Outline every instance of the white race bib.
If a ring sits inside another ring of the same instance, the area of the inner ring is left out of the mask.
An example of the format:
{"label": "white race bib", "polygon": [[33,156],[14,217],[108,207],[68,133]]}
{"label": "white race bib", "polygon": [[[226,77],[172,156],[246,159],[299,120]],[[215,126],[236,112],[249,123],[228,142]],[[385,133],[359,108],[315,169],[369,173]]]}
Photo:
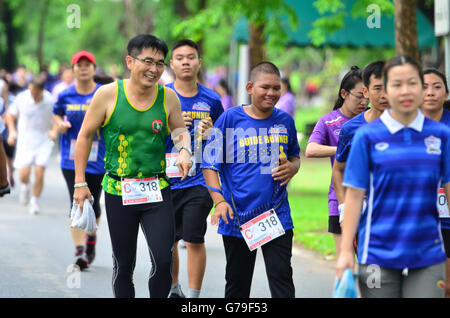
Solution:
{"label": "white race bib", "polygon": [[[88,160],[93,162],[97,161],[98,155],[98,151],[99,145],[98,141],[93,141],[92,144],[91,149]],[[77,140],[73,139],[72,138],[70,147],[69,156],[70,160],[74,160],[75,149],[76,141]]]}
{"label": "white race bib", "polygon": [[[171,178],[182,177],[182,175],[178,168],[176,164],[178,159],[179,153],[166,153],[166,175]],[[195,164],[195,157],[191,155],[191,160],[192,166],[188,173],[188,176],[194,176],[195,174],[196,169]]]}
{"label": "white race bib", "polygon": [[159,183],[158,177],[150,177],[152,178],[132,179],[121,179],[122,193],[122,201],[123,205],[132,205],[150,203],[155,202],[159,202],[163,201],[162,195]]}
{"label": "white race bib", "polygon": [[254,218],[241,226],[241,233],[249,248],[251,252],[252,251],[276,238],[285,234],[284,229],[274,209],[271,209]]}
{"label": "white race bib", "polygon": [[448,218],[450,217],[447,200],[445,193],[443,188],[440,188],[438,193],[437,204],[439,215],[440,218]]}

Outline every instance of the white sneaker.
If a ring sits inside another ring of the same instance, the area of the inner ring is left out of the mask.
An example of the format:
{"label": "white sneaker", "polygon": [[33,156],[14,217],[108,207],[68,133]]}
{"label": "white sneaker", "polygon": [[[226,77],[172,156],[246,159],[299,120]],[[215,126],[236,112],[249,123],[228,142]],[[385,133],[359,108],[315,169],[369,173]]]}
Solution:
{"label": "white sneaker", "polygon": [[29,203],[30,199],[30,189],[29,185],[25,184],[22,184],[20,193],[19,200],[22,205],[26,205]]}
{"label": "white sneaker", "polygon": [[38,203],[33,200],[32,201],[31,200],[28,208],[28,211],[30,215],[36,215],[39,211],[39,207]]}

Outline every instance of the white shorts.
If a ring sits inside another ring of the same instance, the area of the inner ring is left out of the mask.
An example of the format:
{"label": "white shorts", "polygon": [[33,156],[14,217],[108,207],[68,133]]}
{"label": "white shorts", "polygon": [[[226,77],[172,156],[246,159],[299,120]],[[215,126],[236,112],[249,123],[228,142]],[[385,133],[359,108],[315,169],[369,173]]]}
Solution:
{"label": "white shorts", "polygon": [[49,142],[44,142],[40,147],[30,148],[23,145],[17,145],[14,162],[14,167],[18,169],[25,168],[35,165],[46,167],[50,159],[52,152],[54,143],[51,141],[47,141]]}

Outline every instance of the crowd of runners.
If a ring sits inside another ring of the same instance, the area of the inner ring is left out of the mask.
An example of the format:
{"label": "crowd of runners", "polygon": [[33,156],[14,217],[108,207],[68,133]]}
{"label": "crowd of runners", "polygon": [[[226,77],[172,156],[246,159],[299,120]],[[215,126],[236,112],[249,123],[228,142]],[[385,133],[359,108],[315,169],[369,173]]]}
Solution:
{"label": "crowd of runners", "polygon": [[[160,298],[196,298],[200,296],[206,265],[205,235],[208,215],[222,237],[226,259],[224,296],[228,298],[249,298],[257,250],[262,250],[271,297],[294,298],[295,292],[291,263],[294,227],[288,197],[288,183],[300,170],[300,150],[294,119],[294,98],[288,82],[274,63],[264,61],[252,67],[246,89],[250,97],[250,104],[234,106],[225,83],[219,80],[217,92],[198,80],[203,61],[198,45],[189,39],[179,40],[169,49],[164,41],[152,35],[142,34],[129,40],[125,62],[130,75],[123,79],[96,76],[97,63],[93,53],[86,51],[75,52],[70,67],[61,72],[61,81],[50,90],[48,76],[41,74],[30,79],[19,71],[13,85],[0,81],[2,107],[0,159],[0,196],[9,194],[12,186],[20,188],[20,203],[28,206],[29,214],[38,214],[41,209],[39,200],[44,184],[45,171],[57,141],[60,155],[61,181],[65,181],[70,198],[65,213],[69,216],[73,205],[91,204],[98,224],[101,216],[100,197],[103,191],[113,258],[113,293],[115,297],[135,297],[133,276],[139,226],[145,235],[151,260],[148,284],[150,296]],[[423,69],[418,62],[406,56],[397,56],[387,61],[375,61],[364,66],[352,66],[342,78],[334,106],[317,123],[304,150],[307,158],[330,158],[332,173],[328,198],[328,230],[333,236],[337,255],[336,276],[340,277],[346,268],[358,273],[361,297],[450,297],[450,218],[447,198],[450,194],[450,112],[445,109],[449,91],[445,75],[435,69]],[[74,262],[82,271],[95,260],[96,234],[69,225],[73,240]],[[188,286],[180,286],[178,244],[182,240],[186,247]],[[173,81],[164,85],[160,78],[169,66],[174,75]],[[373,265],[377,265],[380,284],[370,284]],[[14,168],[19,179],[14,181]]]}

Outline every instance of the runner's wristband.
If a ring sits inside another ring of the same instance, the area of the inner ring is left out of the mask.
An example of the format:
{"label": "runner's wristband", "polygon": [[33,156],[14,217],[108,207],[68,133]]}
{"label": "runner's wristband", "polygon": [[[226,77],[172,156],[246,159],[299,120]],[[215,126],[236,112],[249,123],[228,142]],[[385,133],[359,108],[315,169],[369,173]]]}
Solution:
{"label": "runner's wristband", "polygon": [[86,187],[88,186],[87,182],[83,182],[83,183],[74,184],[74,188]]}
{"label": "runner's wristband", "polygon": [[226,202],[226,200],[220,200],[220,201],[214,204],[214,208],[218,207],[216,206],[223,202]]}

